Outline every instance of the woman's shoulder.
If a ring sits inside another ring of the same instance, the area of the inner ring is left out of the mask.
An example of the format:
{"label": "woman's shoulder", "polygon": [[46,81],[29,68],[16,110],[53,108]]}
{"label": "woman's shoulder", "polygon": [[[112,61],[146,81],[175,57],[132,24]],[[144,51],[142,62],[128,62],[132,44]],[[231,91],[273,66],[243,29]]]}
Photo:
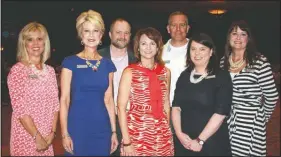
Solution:
{"label": "woman's shoulder", "polygon": [[224,69],[217,69],[216,73],[215,74],[215,75],[220,76],[222,76],[229,75],[229,71]]}
{"label": "woman's shoulder", "polygon": [[63,59],[62,64],[65,65],[72,65],[77,64],[77,62],[82,58],[79,58],[76,54],[74,55],[67,56]]}
{"label": "woman's shoulder", "polygon": [[55,73],[55,70],[53,66],[46,64],[45,65],[49,72],[50,71],[54,71]]}
{"label": "woman's shoulder", "polygon": [[165,72],[170,73],[171,73],[171,71],[168,67],[164,66],[163,69]]}
{"label": "woman's shoulder", "polygon": [[106,63],[113,63],[111,59],[107,57],[102,57],[101,60],[102,61]]}
{"label": "woman's shoulder", "polygon": [[20,62],[18,62],[12,66],[10,70],[11,71],[21,71],[25,69],[26,65],[23,64],[25,63]]}
{"label": "woman's shoulder", "polygon": [[74,60],[80,58],[76,55],[78,54],[74,54],[74,55],[67,56],[63,59],[66,60]]}
{"label": "woman's shoulder", "polygon": [[257,64],[259,61],[261,63],[268,62],[268,58],[265,56],[261,54],[260,55],[256,55]]}
{"label": "woman's shoulder", "polygon": [[231,80],[231,77],[229,71],[224,69],[218,69],[216,73],[216,77],[218,81]]}
{"label": "woman's shoulder", "polygon": [[22,78],[28,75],[27,74],[26,68],[27,70],[26,66],[27,67],[24,63],[20,62],[18,62],[12,66],[9,72],[8,76],[11,77],[20,77]]}
{"label": "woman's shoulder", "polygon": [[189,79],[191,71],[190,73],[190,71],[187,67],[184,71],[183,70],[178,79],[179,80],[186,80],[188,76],[188,80]]}

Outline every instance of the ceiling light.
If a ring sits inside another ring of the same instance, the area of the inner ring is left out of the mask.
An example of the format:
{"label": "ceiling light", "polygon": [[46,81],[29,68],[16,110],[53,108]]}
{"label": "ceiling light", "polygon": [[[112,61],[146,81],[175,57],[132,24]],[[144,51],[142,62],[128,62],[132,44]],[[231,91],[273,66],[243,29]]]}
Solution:
{"label": "ceiling light", "polygon": [[209,12],[209,13],[213,15],[219,15],[223,14],[227,12],[227,10],[219,9],[212,9],[207,11]]}

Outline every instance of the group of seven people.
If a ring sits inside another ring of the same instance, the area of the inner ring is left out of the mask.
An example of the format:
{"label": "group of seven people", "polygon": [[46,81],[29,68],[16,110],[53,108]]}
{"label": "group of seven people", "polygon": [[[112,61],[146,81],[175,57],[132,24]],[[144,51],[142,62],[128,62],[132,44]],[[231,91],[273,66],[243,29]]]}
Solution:
{"label": "group of seven people", "polygon": [[90,10],[80,14],[76,21],[77,33],[83,48],[80,52],[65,58],[62,63],[62,69],[60,79],[60,100],[59,96],[55,70],[44,62],[50,57],[50,42],[47,30],[43,25],[37,22],[32,22],[26,25],[21,31],[18,39],[17,58],[18,62],[11,69],[8,76],[8,84],[11,103],[13,109],[10,145],[10,155],[15,156],[55,156],[52,144],[56,134],[58,119],[60,119],[62,144],[67,156],[106,156],[113,155],[120,156],[195,156],[199,155],[210,156],[266,156],[266,125],[273,111],[278,99],[278,95],[269,61],[256,50],[250,29],[245,21],[234,21],[228,30],[224,56],[218,61],[215,44],[210,36],[204,33],[194,33],[189,40],[187,36],[189,29],[187,14],[177,11],[169,15],[167,30],[171,37],[164,45],[160,31],[150,27],[138,30],[133,40],[133,49],[129,48],[131,29],[129,22],[121,18],[114,20],[110,26],[109,35],[111,42],[109,46],[99,50],[105,30],[103,18],[98,12]]}

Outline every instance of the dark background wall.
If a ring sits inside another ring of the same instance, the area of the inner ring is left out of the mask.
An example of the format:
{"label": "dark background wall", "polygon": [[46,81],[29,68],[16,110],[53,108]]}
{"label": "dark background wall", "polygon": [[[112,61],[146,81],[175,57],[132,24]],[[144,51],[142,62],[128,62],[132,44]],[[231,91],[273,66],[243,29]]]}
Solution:
{"label": "dark background wall", "polygon": [[[1,59],[11,64],[15,63],[17,37],[19,32],[23,26],[32,21],[38,21],[46,26],[50,36],[51,44],[53,50],[50,63],[59,65],[64,57],[76,53],[81,50],[80,42],[77,38],[75,26],[76,19],[81,12],[91,9],[95,10],[101,13],[105,22],[106,27],[106,31],[101,48],[110,44],[108,33],[109,27],[111,23],[115,18],[122,17],[128,20],[132,26],[132,39],[137,29],[144,27],[154,27],[162,33],[164,41],[165,42],[169,39],[169,35],[166,30],[167,21],[170,13],[177,10],[185,12],[188,15],[191,28],[188,36],[197,31],[205,32],[212,36],[217,46],[219,56],[222,56],[224,47],[227,30],[233,20],[243,19],[247,21],[252,28],[259,51],[269,58],[272,64],[280,64],[280,2],[274,1],[189,1],[94,1],[43,1],[39,2],[33,1],[11,1],[3,0],[1,8],[1,35],[1,46],[5,48],[1,53]],[[221,8],[228,10],[223,16],[215,16],[208,13],[208,9]]]}

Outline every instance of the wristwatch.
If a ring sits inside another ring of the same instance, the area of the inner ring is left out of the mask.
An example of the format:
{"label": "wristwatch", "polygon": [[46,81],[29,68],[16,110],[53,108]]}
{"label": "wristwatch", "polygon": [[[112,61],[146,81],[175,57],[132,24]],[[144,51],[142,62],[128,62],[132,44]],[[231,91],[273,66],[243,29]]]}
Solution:
{"label": "wristwatch", "polygon": [[196,137],[196,141],[200,144],[198,145],[202,145],[206,142],[202,140],[198,137],[197,139]]}

